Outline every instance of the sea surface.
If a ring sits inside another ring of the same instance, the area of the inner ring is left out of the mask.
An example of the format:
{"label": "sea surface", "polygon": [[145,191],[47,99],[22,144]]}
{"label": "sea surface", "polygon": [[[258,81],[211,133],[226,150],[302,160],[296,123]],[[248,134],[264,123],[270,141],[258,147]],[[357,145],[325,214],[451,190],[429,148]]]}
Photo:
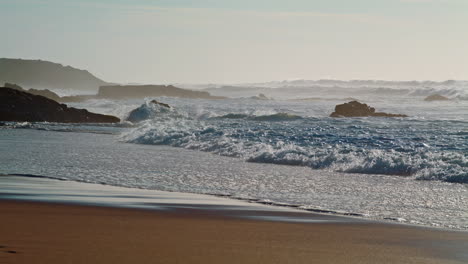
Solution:
{"label": "sea surface", "polygon": [[[70,105],[91,111],[116,115],[125,120],[133,109],[139,109],[131,115],[133,122],[125,121],[115,125],[36,123],[3,123],[0,127],[0,174],[29,175],[126,187],[218,195],[281,206],[289,206],[307,210],[375,219],[456,229],[468,229],[468,86],[464,82],[425,87],[412,87],[408,84],[404,87],[295,87],[244,89],[209,89],[212,94],[237,97],[223,100],[204,100],[161,97],[142,100],[94,100]],[[336,105],[353,99],[367,103],[382,112],[408,114],[410,118],[328,118]],[[424,97],[435,93],[446,95],[451,101],[424,102]],[[153,99],[172,105],[171,110],[148,102]],[[258,91],[275,100],[257,100]]]}

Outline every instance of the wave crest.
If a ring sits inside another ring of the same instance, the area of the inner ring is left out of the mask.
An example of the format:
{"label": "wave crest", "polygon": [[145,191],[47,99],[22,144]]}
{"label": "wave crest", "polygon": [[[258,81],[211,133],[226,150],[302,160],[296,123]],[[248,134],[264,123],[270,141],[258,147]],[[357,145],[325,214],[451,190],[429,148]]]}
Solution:
{"label": "wave crest", "polygon": [[271,122],[280,121],[291,121],[300,119],[304,118],[298,115],[297,115],[281,112],[279,113],[268,115],[251,115],[239,113],[231,113],[221,116],[215,118],[222,119],[244,119],[258,121],[273,121]]}
{"label": "wave crest", "polygon": [[[315,127],[316,131],[310,132],[311,128],[305,126],[303,135],[293,127],[285,126],[280,123],[265,123],[259,122],[253,123],[249,120],[242,122],[211,122],[207,120],[203,121],[185,118],[178,119],[154,120],[147,122],[123,136],[122,140],[132,143],[166,145],[209,152],[225,156],[236,157],[252,162],[279,164],[286,165],[305,166],[315,169],[323,169],[340,172],[352,173],[409,176],[417,179],[428,180],[437,180],[461,183],[468,183],[468,158],[466,153],[457,151],[440,151],[418,141],[424,141],[424,137],[416,138],[409,138],[407,142],[400,139],[382,136],[373,136],[363,130],[363,126],[346,124],[346,127],[333,126]],[[410,147],[409,142],[415,142]]]}

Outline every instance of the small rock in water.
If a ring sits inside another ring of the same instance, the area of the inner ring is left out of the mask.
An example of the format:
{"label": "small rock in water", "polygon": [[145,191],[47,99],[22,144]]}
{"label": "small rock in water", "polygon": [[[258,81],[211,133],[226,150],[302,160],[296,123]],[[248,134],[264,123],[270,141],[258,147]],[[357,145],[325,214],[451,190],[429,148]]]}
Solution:
{"label": "small rock in water", "polygon": [[428,96],[423,100],[426,101],[445,101],[450,100],[450,99],[446,97],[439,94],[434,94],[429,96]]}
{"label": "small rock in water", "polygon": [[159,102],[156,100],[152,100],[150,103],[159,105],[167,108],[172,108],[167,104]]}
{"label": "small rock in water", "polygon": [[336,105],[335,110],[329,117],[366,117],[370,116],[377,117],[407,117],[406,115],[398,114],[392,114],[381,112],[375,112],[375,108],[371,107],[366,104],[356,101],[352,101],[347,103]]}

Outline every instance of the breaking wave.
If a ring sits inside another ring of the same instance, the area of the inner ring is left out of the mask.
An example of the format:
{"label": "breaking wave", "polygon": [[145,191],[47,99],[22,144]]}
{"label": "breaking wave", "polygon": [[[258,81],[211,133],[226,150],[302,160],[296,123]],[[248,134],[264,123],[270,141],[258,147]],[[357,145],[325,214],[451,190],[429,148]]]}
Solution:
{"label": "breaking wave", "polygon": [[257,115],[239,114],[233,113],[227,114],[216,118],[227,119],[246,119],[258,121],[290,121],[295,120],[302,119],[302,117],[297,115],[286,113],[280,112],[282,113],[278,113],[270,115],[263,115],[255,116]]}
{"label": "breaking wave", "polygon": [[140,122],[146,120],[155,118],[158,115],[165,114],[171,112],[173,112],[173,109],[168,107],[162,106],[156,103],[152,103],[151,101],[147,101],[139,107],[131,111],[127,117],[126,118],[127,121],[134,122]]}
{"label": "breaking wave", "polygon": [[[123,135],[122,140],[129,143],[165,145],[209,152],[220,155],[240,158],[252,162],[292,165],[349,173],[395,175],[411,177],[422,180],[436,180],[460,183],[468,183],[468,123],[451,121],[410,121],[387,120],[381,123],[365,119],[347,120],[338,120],[327,118],[308,118],[282,113],[260,116],[230,113],[219,117],[202,120],[187,118],[174,118],[160,117],[143,122],[140,126]],[[289,122],[299,119],[302,121],[293,123]],[[276,122],[259,122],[261,121],[278,121]]]}

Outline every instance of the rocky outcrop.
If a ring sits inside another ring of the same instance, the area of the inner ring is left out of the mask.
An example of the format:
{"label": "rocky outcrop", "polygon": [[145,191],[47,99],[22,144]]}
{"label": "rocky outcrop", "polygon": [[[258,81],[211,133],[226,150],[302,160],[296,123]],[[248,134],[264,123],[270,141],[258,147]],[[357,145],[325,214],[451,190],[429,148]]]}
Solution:
{"label": "rocky outcrop", "polygon": [[[189,98],[210,99],[223,99],[227,97],[211,96],[208,92],[187,90],[172,86],[158,85],[130,86],[101,86],[97,95],[79,95],[65,96],[61,97],[53,92],[47,89],[42,90],[32,89],[27,90],[16,84],[9,83],[5,83],[5,87],[38,95],[40,95],[58,102],[68,103],[75,102],[81,102],[93,99],[129,99],[164,96],[173,97]],[[261,98],[262,101],[265,98]]]}
{"label": "rocky outcrop", "polygon": [[167,113],[167,112],[171,111],[171,107],[167,104],[159,102],[155,100],[153,100],[143,104],[139,107],[131,111],[126,119],[126,120],[134,123],[137,122],[142,122],[140,121],[151,119],[155,117],[159,114]]}
{"label": "rocky outcrop", "polygon": [[16,121],[39,122],[79,123],[113,123],[120,122],[119,118],[113,116],[91,113],[84,109],[79,109],[68,107],[67,105],[58,103],[45,97],[14,89],[4,87],[0,89],[0,121]]}
{"label": "rocky outcrop", "polygon": [[59,101],[60,100],[60,96],[59,96],[55,93],[47,89],[43,90],[31,89],[27,90],[20,86],[16,84],[10,83],[5,83],[4,86],[5,87],[13,89],[30,93],[36,95],[40,95],[55,101]]}
{"label": "rocky outcrop", "polygon": [[426,101],[445,101],[450,100],[450,99],[446,97],[439,94],[434,94],[429,96],[428,96],[423,100]]}
{"label": "rocky outcrop", "polygon": [[31,94],[43,96],[52,100],[56,101],[60,101],[61,97],[55,93],[47,89],[44,90],[30,89],[26,91]]}
{"label": "rocky outcrop", "polygon": [[19,85],[12,83],[8,83],[7,81],[4,85],[4,87],[5,87],[21,91],[27,91],[24,88]]}
{"label": "rocky outcrop", "polygon": [[380,112],[375,112],[375,108],[371,107],[366,104],[360,103],[356,101],[352,101],[347,103],[336,105],[335,110],[329,117],[367,117],[371,116],[376,117],[407,117],[406,115],[398,114],[392,114]]}
{"label": "rocky outcrop", "polygon": [[159,105],[163,107],[171,109],[169,108],[171,108],[170,105],[160,102],[157,101],[157,100],[153,100],[149,102],[152,104]]}
{"label": "rocky outcrop", "polygon": [[175,97],[188,98],[211,99],[223,99],[224,97],[215,96],[211,96],[208,92],[202,91],[196,91],[179,88],[171,85],[128,85],[122,86],[118,85],[116,86],[101,86],[97,95],[98,98],[115,99],[129,99],[134,98],[157,97],[162,96]]}

